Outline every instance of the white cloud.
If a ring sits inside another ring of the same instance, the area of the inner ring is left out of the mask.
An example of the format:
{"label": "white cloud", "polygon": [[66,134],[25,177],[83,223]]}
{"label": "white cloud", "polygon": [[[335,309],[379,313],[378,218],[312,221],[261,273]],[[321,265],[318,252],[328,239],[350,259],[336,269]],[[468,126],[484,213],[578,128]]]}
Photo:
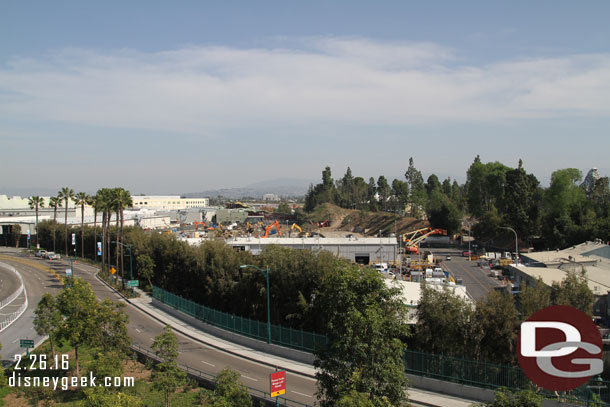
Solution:
{"label": "white cloud", "polygon": [[306,125],[316,122],[327,122],[374,125],[400,125],[436,122],[469,121],[488,121],[518,118],[536,118],[610,116],[610,55],[569,55],[559,58],[502,61],[486,66],[467,65],[458,59],[456,51],[429,43],[416,44],[384,43],[355,38],[317,38],[307,40],[307,48],[241,49],[217,46],[196,47],[153,53],[123,50],[107,54],[92,51],[67,49],[36,59],[13,59],[0,72],[0,113],[1,117],[64,122],[77,124],[173,131],[197,134],[215,134],[225,129],[261,126]]}

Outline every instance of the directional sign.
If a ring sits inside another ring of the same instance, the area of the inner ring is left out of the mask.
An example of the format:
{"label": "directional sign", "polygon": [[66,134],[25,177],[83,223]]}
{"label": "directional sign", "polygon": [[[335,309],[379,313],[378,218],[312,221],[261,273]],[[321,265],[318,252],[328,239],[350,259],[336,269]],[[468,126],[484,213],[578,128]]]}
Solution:
{"label": "directional sign", "polygon": [[72,270],[70,269],[65,269],[65,276],[67,277],[71,277],[72,275]]}
{"label": "directional sign", "polygon": [[285,386],[285,371],[279,371],[270,374],[270,389],[271,397],[276,397],[282,395],[286,393]]}
{"label": "directional sign", "polygon": [[138,287],[139,285],[139,280],[128,280],[127,283],[127,287]]}
{"label": "directional sign", "polygon": [[24,339],[20,339],[20,347],[23,348],[34,348],[34,340]]}
{"label": "directional sign", "polygon": [[110,273],[114,275],[116,272],[116,270],[113,266],[110,270]]}

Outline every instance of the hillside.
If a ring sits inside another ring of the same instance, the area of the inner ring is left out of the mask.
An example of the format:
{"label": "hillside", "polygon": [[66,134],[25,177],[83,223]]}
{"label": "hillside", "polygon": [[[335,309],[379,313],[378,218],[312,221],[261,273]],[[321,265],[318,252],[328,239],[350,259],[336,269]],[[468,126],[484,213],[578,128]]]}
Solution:
{"label": "hillside", "polygon": [[391,233],[395,232],[399,235],[421,228],[429,226],[429,222],[413,218],[400,216],[396,214],[385,212],[372,212],[366,211],[345,209],[331,204],[326,203],[317,207],[313,212],[308,215],[309,225],[304,225],[306,230],[313,230],[317,229],[315,223],[321,221],[328,220],[331,226],[320,229],[320,232],[324,234],[324,231],[341,231],[357,233],[366,236],[378,236],[380,229],[383,236],[387,236]]}

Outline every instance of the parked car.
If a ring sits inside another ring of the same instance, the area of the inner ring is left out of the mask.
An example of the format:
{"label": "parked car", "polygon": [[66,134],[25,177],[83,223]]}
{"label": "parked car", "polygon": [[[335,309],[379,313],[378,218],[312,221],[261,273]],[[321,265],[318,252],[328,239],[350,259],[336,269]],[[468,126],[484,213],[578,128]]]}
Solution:
{"label": "parked car", "polygon": [[45,259],[52,260],[58,260],[60,259],[60,255],[55,253],[56,252],[47,252],[44,257]]}
{"label": "parked car", "polygon": [[446,256],[446,261],[450,261],[451,260],[451,256],[449,255]]}
{"label": "parked car", "polygon": [[45,250],[37,250],[35,253],[35,257],[37,257],[44,258],[47,253],[47,251]]}

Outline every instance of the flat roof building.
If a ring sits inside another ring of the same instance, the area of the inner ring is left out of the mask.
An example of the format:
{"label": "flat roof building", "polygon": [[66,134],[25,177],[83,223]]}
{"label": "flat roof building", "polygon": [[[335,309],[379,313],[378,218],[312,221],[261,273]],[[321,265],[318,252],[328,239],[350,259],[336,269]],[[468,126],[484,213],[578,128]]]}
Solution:
{"label": "flat roof building", "polygon": [[181,210],[193,208],[201,208],[209,206],[209,198],[183,198],[177,195],[169,195],[165,196],[131,196],[134,208],[142,208],[168,210]]}

